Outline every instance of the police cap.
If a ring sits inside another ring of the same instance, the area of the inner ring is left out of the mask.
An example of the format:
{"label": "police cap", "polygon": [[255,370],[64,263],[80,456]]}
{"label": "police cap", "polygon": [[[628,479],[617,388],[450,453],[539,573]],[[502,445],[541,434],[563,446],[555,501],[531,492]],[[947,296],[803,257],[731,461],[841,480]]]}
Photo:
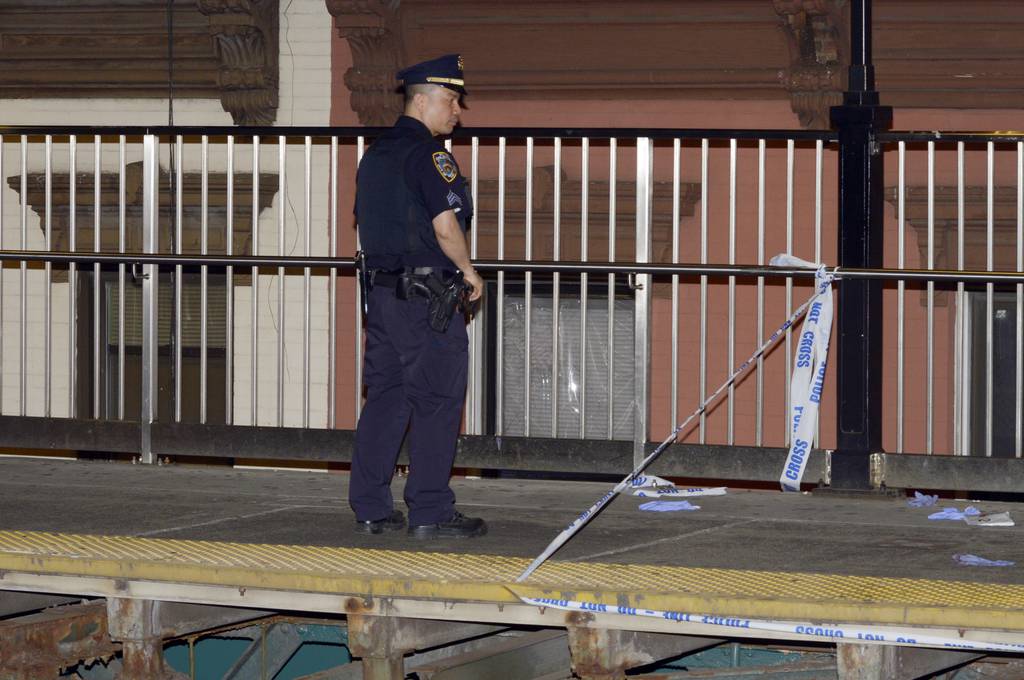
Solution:
{"label": "police cap", "polygon": [[398,79],[402,80],[404,86],[416,84],[436,84],[464,95],[466,91],[464,85],[463,60],[460,54],[450,54],[431,60],[422,62],[408,67],[398,72]]}

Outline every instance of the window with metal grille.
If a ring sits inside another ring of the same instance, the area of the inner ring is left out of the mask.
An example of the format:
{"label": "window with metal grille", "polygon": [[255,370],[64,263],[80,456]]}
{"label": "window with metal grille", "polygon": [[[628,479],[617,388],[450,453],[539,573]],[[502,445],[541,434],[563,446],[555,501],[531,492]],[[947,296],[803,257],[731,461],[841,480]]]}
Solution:
{"label": "window with metal grille", "polygon": [[[611,333],[609,329],[609,307],[606,286],[590,286],[586,305],[585,342],[579,287],[561,287],[559,301],[557,353],[553,351],[554,330],[553,299],[549,286],[534,286],[530,301],[529,344],[527,348],[526,297],[522,287],[506,289],[503,304],[501,363],[503,396],[501,406],[502,433],[511,436],[582,438],[632,440],[634,425],[634,299],[627,293],[617,293],[613,299]],[[553,366],[557,366],[557,379],[552,380]],[[557,419],[557,427],[552,427],[553,419]]]}

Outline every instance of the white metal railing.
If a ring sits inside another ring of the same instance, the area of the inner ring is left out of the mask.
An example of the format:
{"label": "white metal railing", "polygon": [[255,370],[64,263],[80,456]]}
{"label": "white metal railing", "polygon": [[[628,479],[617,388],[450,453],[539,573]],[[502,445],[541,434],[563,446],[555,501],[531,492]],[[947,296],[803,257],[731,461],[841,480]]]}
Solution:
{"label": "white metal railing", "polygon": [[[320,260],[350,255],[357,245],[351,218],[354,170],[375,130],[326,128],[303,130],[0,130],[0,249],[126,255],[117,264],[19,260],[0,275],[0,408],[3,414],[210,422],[214,410],[225,424],[352,428],[361,403],[361,319],[355,281]],[[834,265],[836,195],[832,138],[826,133],[734,131],[637,131],[465,130],[449,143],[469,180],[475,209],[469,244],[474,259],[492,263],[492,300],[470,327],[471,358],[465,424],[467,433],[512,436],[633,439],[635,454],[708,394],[808,293],[803,280],[711,273],[716,264],[763,266],[767,256],[784,251]],[[1001,364],[1013,364],[1013,455],[1022,455],[1022,287],[1017,283],[1006,306],[994,280],[977,292],[963,279],[949,292],[939,283],[895,282],[882,313],[894,315],[886,347],[895,402],[885,435],[886,448],[933,453],[975,453],[980,440],[986,455],[1007,455],[997,422]],[[885,138],[892,190],[887,263],[894,268],[968,271],[980,251],[986,271],[1024,270],[1023,142],[995,137],[931,138],[891,135]],[[786,417],[792,348],[788,332],[783,346],[761,359],[682,440],[711,444],[782,446],[788,444]],[[707,271],[628,275],[629,264],[706,264]],[[1012,348],[1000,355],[1001,337],[993,324],[1000,309],[1015,318]],[[210,309],[212,276],[223,277],[223,320],[212,320]],[[178,263],[130,265],[132,252],[180,257]],[[524,271],[503,264],[524,261],[552,265],[556,271]],[[826,410],[819,444],[831,446],[835,427]],[[172,310],[161,309],[160,276],[173,288]],[[935,208],[945,186],[956,187],[955,207]],[[127,381],[138,362],[138,413]],[[981,295],[983,333],[968,313]],[[580,274],[556,265],[574,261],[597,267]],[[141,315],[133,316],[131,288],[141,287]],[[188,288],[188,275],[197,269],[198,293]],[[196,256],[219,257],[217,264],[197,264]],[[911,228],[922,248],[908,246]],[[66,366],[54,358],[66,346]]]}

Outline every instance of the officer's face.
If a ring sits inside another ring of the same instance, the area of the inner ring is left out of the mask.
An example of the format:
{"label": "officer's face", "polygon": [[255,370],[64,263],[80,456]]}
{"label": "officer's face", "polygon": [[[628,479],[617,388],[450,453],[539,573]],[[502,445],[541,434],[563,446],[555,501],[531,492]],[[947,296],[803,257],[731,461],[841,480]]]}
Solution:
{"label": "officer's face", "polygon": [[459,94],[452,90],[439,86],[433,86],[425,93],[417,95],[417,106],[422,117],[422,121],[434,135],[449,135],[460,120],[461,108],[459,104]]}

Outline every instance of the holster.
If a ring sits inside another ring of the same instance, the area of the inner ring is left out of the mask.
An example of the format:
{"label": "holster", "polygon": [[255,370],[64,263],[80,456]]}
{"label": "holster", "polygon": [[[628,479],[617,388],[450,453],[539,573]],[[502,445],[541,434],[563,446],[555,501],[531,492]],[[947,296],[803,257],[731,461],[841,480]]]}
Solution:
{"label": "holster", "polygon": [[432,329],[442,333],[446,331],[457,309],[459,309],[465,286],[462,272],[458,272],[447,283],[434,275],[427,275],[425,283],[430,292],[430,296],[428,312],[428,322]]}
{"label": "holster", "polygon": [[436,273],[420,275],[407,272],[398,275],[395,285],[395,294],[398,299],[405,300],[418,296],[428,299],[428,323],[434,331],[442,333],[446,331],[455,312],[463,307],[463,300],[467,287],[463,280],[462,272],[458,272],[448,280],[444,280]]}

